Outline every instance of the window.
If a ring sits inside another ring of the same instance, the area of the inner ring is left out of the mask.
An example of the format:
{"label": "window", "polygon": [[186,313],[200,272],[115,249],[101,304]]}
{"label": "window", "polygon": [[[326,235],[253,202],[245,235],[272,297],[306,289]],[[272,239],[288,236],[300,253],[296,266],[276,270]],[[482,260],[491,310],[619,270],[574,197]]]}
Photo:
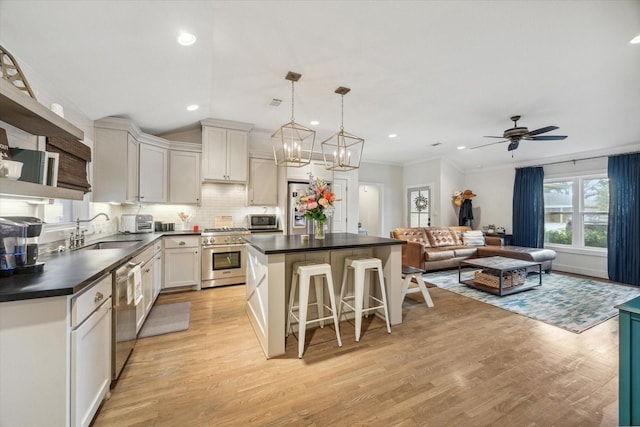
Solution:
{"label": "window", "polygon": [[545,180],[544,189],[545,217],[545,243],[565,245],[574,247],[607,248],[607,237],[609,198],[609,183],[607,178],[603,176],[584,177],[553,179]]}
{"label": "window", "polygon": [[421,187],[410,188],[407,190],[408,214],[408,227],[425,227],[430,226],[430,188],[427,186]]}

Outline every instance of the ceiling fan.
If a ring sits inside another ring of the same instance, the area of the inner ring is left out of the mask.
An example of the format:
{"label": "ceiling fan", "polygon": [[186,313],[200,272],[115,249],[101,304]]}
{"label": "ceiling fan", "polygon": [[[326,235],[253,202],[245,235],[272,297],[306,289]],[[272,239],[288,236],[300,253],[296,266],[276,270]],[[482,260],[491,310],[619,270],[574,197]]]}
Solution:
{"label": "ceiling fan", "polygon": [[559,140],[563,140],[567,138],[567,136],[557,135],[553,135],[539,136],[540,134],[559,129],[557,126],[549,126],[530,131],[525,127],[518,127],[517,122],[522,116],[516,115],[511,117],[511,119],[514,123],[514,127],[504,131],[503,136],[484,136],[487,138],[497,138],[503,140],[471,148],[474,149],[484,147],[495,144],[510,141],[508,148],[508,152],[517,149],[521,140],[537,140],[542,141]]}

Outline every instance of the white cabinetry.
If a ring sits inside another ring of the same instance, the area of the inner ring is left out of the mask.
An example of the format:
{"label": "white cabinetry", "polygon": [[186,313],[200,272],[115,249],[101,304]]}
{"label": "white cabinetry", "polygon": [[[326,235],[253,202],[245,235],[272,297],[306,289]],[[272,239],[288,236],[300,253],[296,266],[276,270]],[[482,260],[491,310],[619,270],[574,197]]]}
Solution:
{"label": "white cabinetry", "polygon": [[314,178],[320,178],[329,182],[333,180],[333,171],[325,169],[324,161],[311,161],[310,164],[299,168],[291,167],[286,167],[286,176],[287,180],[309,181],[310,175]]}
{"label": "white cabinetry", "polygon": [[161,240],[156,248],[156,252],[154,256],[154,271],[153,292],[153,296],[155,302],[162,288],[163,264],[163,258],[162,245]]}
{"label": "white cabinetry", "polygon": [[200,193],[201,185],[200,174],[201,158],[200,153],[187,151],[173,150],[169,151],[169,203],[182,204],[200,204]]}
{"label": "white cabinetry", "polygon": [[267,206],[274,206],[278,204],[277,195],[277,185],[278,173],[277,166],[273,159],[250,158],[249,166],[250,176],[248,191],[248,202],[250,205]]}
{"label": "white cabinetry", "polygon": [[139,202],[160,203],[167,201],[167,148],[140,141],[139,148]]}
{"label": "white cabinetry", "polygon": [[53,297],[0,303],[0,426],[84,426],[89,424],[109,390],[111,374],[111,275],[107,275],[86,288],[78,295]]}
{"label": "white cabinetry", "polygon": [[72,300],[71,363],[71,426],[89,426],[102,401],[109,391],[111,375],[111,339],[112,315],[111,299],[112,281],[110,274]]}
{"label": "white cabinetry", "polygon": [[164,274],[163,289],[168,289],[184,287],[196,287],[199,289],[201,282],[201,267],[200,240],[199,236],[173,236],[164,238]]}
{"label": "white cabinetry", "polygon": [[211,119],[200,121],[203,126],[202,133],[202,180],[243,183],[247,181],[248,159],[248,132],[252,129],[252,125],[244,123]]}
{"label": "white cabinetry", "polygon": [[167,150],[169,145],[168,141],[149,135],[143,134],[137,126],[129,120],[118,118],[109,117],[95,121],[96,140],[94,146],[94,156],[93,169],[94,173],[92,198],[93,202],[137,202],[158,203],[167,202]]}

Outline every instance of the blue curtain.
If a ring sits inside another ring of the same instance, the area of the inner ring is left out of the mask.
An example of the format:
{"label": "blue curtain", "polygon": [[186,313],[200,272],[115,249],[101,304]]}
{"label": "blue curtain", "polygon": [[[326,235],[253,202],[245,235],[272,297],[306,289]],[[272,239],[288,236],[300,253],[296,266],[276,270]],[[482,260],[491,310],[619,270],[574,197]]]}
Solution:
{"label": "blue curtain", "polygon": [[542,167],[530,167],[524,168],[516,169],[513,196],[512,225],[512,245],[537,248],[542,248],[544,244],[544,172]]}
{"label": "blue curtain", "polygon": [[610,156],[608,162],[609,193],[608,242],[608,273],[609,279],[618,282],[640,286],[640,153]]}

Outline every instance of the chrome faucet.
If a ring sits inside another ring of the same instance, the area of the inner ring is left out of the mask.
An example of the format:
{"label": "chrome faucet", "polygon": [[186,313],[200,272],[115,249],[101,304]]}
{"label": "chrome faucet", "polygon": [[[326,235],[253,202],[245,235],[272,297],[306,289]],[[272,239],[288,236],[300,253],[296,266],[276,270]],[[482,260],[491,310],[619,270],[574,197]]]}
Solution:
{"label": "chrome faucet", "polygon": [[105,216],[106,220],[110,220],[110,217],[105,213],[99,213],[87,220],[82,220],[78,217],[76,221],[76,226],[75,235],[72,231],[70,238],[70,249],[78,247],[84,245],[85,239],[85,230],[80,231],[80,223],[84,222],[88,223],[100,216]]}

